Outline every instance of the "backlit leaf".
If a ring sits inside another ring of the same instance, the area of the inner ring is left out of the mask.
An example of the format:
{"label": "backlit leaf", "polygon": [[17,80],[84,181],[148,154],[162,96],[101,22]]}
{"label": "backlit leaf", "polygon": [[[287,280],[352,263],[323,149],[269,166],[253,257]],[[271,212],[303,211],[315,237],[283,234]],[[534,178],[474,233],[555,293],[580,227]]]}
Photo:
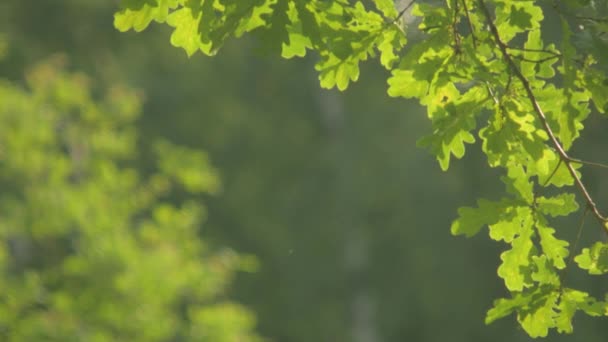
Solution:
{"label": "backlit leaf", "polygon": [[600,242],[596,242],[592,247],[588,248],[584,248],[580,254],[574,258],[575,262],[579,265],[580,268],[587,270],[590,274],[595,275],[599,275],[603,274],[608,273],[608,244]]}

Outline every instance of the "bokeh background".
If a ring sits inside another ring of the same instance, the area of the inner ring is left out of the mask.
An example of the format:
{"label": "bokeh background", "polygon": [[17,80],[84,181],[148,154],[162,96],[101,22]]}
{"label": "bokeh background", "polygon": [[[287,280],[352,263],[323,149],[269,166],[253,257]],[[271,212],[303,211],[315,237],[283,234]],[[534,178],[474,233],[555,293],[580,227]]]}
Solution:
{"label": "bokeh background", "polygon": [[[36,82],[24,76],[37,65],[87,74],[93,101],[102,97],[103,89],[135,89],[141,102],[140,116],[108,125],[102,118],[79,138],[110,125],[127,125],[137,133],[127,162],[117,160],[116,165],[137,171],[142,180],[156,176],[160,157],[154,153],[158,141],[166,141],[203,156],[205,170],[211,168],[220,185],[206,184],[201,191],[182,186],[163,194],[159,200],[175,209],[193,198],[205,206],[203,218],[189,223],[196,235],[172,239],[175,251],[196,237],[204,246],[191,253],[182,253],[170,264],[152,262],[129,264],[130,257],[149,260],[146,248],[122,255],[120,271],[97,268],[87,274],[87,281],[71,281],[63,269],[45,273],[57,263],[38,263],[34,260],[63,260],[73,254],[80,255],[74,239],[57,241],[57,235],[36,233],[29,225],[35,222],[45,230],[45,201],[33,205],[23,189],[44,186],[49,180],[24,176],[29,167],[13,168],[6,147],[0,157],[0,192],[13,199],[0,201],[0,219],[14,216],[19,207],[29,210],[28,218],[13,222],[12,230],[0,225],[4,242],[0,326],[0,340],[15,341],[250,341],[257,336],[276,342],[489,341],[530,341],[511,316],[486,327],[482,321],[493,300],[507,294],[496,272],[503,246],[481,234],[471,239],[451,237],[449,228],[459,206],[472,205],[478,197],[496,198],[502,190],[498,171],[489,169],[478,145],[468,147],[467,156],[443,174],[431,154],[416,147],[416,140],[431,131],[425,112],[416,102],[386,96],[386,72],[371,62],[364,65],[360,80],[343,93],[320,89],[313,67],[315,56],[288,61],[262,53],[255,41],[247,39],[232,41],[214,59],[197,54],[190,58],[169,44],[169,28],[153,25],[143,33],[118,33],[111,24],[117,1],[95,0],[1,0],[0,5],[0,41],[3,45],[0,74],[5,87],[37,96]],[[89,302],[124,301],[144,290],[151,293],[138,299],[145,303],[155,297],[157,287],[145,287],[179,277],[183,270],[195,274],[164,288],[166,300],[145,323],[138,322],[153,309],[138,305],[100,315],[98,304],[81,305],[75,293],[88,293],[88,288],[125,272],[141,272],[131,280],[141,284],[115,298],[115,289],[92,292]],[[593,114],[584,137],[575,147],[578,157],[607,162],[606,120]],[[74,302],[61,315],[43,316],[54,304],[21,305],[14,289],[35,282],[37,290],[59,291]],[[548,341],[607,341],[608,321],[576,315],[574,335],[549,335]],[[584,174],[599,203],[608,204],[606,172],[592,170]],[[127,201],[136,191],[125,185],[107,192],[93,171],[89,182],[99,187],[108,203]],[[608,286],[606,277],[590,280],[573,272],[567,278],[601,296]],[[197,315],[176,309],[178,301],[197,301],[202,308],[227,302],[230,307]],[[175,298],[168,292],[207,284],[209,276],[223,279],[207,293]],[[559,222],[558,235],[575,236],[579,217]],[[6,90],[0,93],[0,116],[16,112],[8,103],[16,95]],[[197,259],[203,269],[218,259],[223,271],[198,274],[189,261]],[[147,207],[122,224],[125,238],[135,230],[127,225],[156,210]],[[14,331],[33,331],[33,327],[22,322],[32,315],[42,315],[38,336]],[[114,217],[121,208],[105,205],[98,209],[93,201],[89,210],[103,210],[97,215]],[[586,224],[582,244],[597,237],[597,228],[591,221]],[[172,334],[145,335],[140,331],[167,324]],[[34,153],[35,143],[16,146],[12,153]],[[66,324],[63,320],[71,320],[64,335],[54,334],[54,328]],[[30,242],[28,248],[16,248],[15,235]],[[87,336],[81,325],[90,323],[89,330],[110,332]],[[183,333],[197,320],[203,332]],[[39,109],[21,106],[22,116]],[[0,129],[6,144],[11,128]],[[175,229],[170,215],[165,230]],[[172,321],[163,315],[164,310],[173,312]],[[59,131],[53,141],[62,141],[63,131]],[[26,135],[32,122],[20,127]],[[79,121],[68,115],[61,122]],[[162,150],[170,155],[180,155],[175,150]],[[164,171],[168,179],[178,172]],[[97,234],[88,243],[95,247]],[[47,106],[59,101],[53,96]],[[123,160],[111,153],[105,157]],[[38,284],[30,275],[39,274]],[[217,335],[206,334],[216,328]]]}

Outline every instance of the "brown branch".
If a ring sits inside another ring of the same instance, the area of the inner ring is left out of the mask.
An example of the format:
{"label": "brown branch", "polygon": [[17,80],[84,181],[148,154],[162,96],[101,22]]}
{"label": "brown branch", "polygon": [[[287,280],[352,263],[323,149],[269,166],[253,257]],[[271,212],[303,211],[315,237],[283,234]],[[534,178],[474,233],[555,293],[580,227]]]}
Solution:
{"label": "brown branch", "polygon": [[486,5],[484,0],[478,0],[480,7],[484,14],[492,35],[505,61],[515,75],[521,82],[525,90],[527,96],[533,108],[562,161],[566,166],[575,183],[585,200],[589,209],[593,213],[596,218],[602,225],[602,227],[608,231],[607,221],[606,217],[601,214],[597,206],[593,200],[586,187],[582,182],[572,164],[571,159],[558,140],[549,124],[546,116],[539,104],[527,78],[522,73],[512,58],[508,51],[508,46],[502,41],[496,26],[492,20],[492,16]]}

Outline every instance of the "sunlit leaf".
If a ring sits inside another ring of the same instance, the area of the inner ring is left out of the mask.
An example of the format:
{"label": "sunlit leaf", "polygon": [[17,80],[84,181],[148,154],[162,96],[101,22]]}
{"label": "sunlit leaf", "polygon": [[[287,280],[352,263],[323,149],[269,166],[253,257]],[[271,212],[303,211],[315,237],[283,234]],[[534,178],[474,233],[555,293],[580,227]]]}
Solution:
{"label": "sunlit leaf", "polygon": [[587,270],[590,274],[595,275],[599,275],[603,274],[608,273],[608,244],[600,242],[596,242],[592,247],[588,248],[584,248],[580,254],[574,258],[575,262],[579,265],[580,268]]}

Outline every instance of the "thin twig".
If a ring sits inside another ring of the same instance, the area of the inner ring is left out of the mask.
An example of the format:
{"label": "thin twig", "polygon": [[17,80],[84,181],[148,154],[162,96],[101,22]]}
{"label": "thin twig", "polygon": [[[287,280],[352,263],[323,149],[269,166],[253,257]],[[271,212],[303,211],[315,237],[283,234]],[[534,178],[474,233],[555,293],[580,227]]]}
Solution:
{"label": "thin twig", "polygon": [[549,183],[553,176],[554,176],[561,165],[562,163],[562,159],[560,159],[557,164],[555,168],[545,182],[544,182],[542,187],[546,187]]}
{"label": "thin twig", "polygon": [[500,101],[499,100],[495,95],[493,91],[490,86],[489,82],[485,82],[486,84],[487,89],[489,94],[492,98],[494,101],[496,105],[500,105]]}
{"label": "thin twig", "polygon": [[459,11],[458,0],[454,0],[454,9],[452,25],[451,24],[452,33],[454,40],[454,49],[456,54],[460,53],[460,50],[461,42],[459,33],[457,29]]}
{"label": "thin twig", "polygon": [[468,7],[466,3],[467,0],[462,0],[464,11],[465,9],[465,15],[467,19],[467,21],[471,34],[473,46],[476,51],[477,48],[477,40],[472,22],[470,18]]}
{"label": "thin twig", "polygon": [[550,60],[555,58],[559,58],[559,56],[551,56],[543,58],[538,60],[534,60],[526,58],[520,55],[512,55],[513,58],[516,58],[523,61],[537,64],[541,64],[542,63]]}
{"label": "thin twig", "polygon": [[582,234],[583,226],[584,228],[585,219],[589,211],[589,207],[586,207],[581,218],[579,226],[577,233],[577,235],[573,244],[568,263],[568,266],[572,261]]}
{"label": "thin twig", "polygon": [[570,157],[569,160],[571,162],[580,164],[593,166],[603,168],[608,169],[608,165],[596,162],[586,161]]}
{"label": "thin twig", "polygon": [[[575,255],[578,244],[582,235],[583,227],[584,227],[585,219],[590,209],[586,206],[580,221],[577,232],[577,235],[573,244],[569,252],[568,259],[566,263],[566,267],[561,270],[561,276],[562,282],[566,282],[566,278],[569,270]],[[562,283],[562,289],[564,288],[564,284]]]}
{"label": "thin twig", "polygon": [[574,16],[575,19],[581,20],[585,20],[595,22],[608,22],[608,18],[589,17],[584,16]]}
{"label": "thin twig", "polygon": [[510,89],[510,87],[512,83],[512,73],[509,72],[509,75],[506,87],[505,88],[505,93],[508,93]]}
{"label": "thin twig", "polygon": [[401,10],[399,12],[397,16],[392,22],[391,24],[393,24],[397,22],[414,4],[416,1],[417,0],[412,0],[408,5]]}
{"label": "thin twig", "polygon": [[539,104],[527,78],[522,73],[508,52],[508,48],[501,38],[496,26],[493,21],[490,12],[487,7],[484,0],[479,0],[480,7],[484,14],[488,25],[496,43],[498,46],[504,59],[515,75],[521,82],[532,106],[560,157],[566,166],[570,174],[573,178],[577,187],[584,197],[588,207],[593,213],[596,218],[602,225],[602,227],[608,231],[608,227],[605,224],[607,221],[606,217],[601,214],[597,206],[593,200],[586,187],[582,182],[572,164],[568,155],[561,144],[558,140],[549,124],[545,114]]}
{"label": "thin twig", "polygon": [[543,49],[538,49],[524,48],[507,46],[507,49],[512,50],[516,50],[528,52],[533,52],[546,53],[551,54],[558,57],[561,57],[561,54],[557,52]]}

